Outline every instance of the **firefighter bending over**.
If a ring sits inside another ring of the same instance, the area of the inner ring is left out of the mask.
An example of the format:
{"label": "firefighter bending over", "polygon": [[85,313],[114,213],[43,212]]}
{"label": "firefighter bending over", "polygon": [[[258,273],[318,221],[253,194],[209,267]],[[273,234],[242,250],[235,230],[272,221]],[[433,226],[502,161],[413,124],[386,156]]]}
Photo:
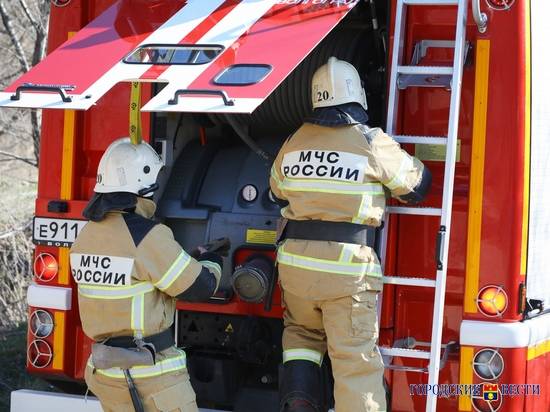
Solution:
{"label": "firefighter bending over", "polygon": [[283,374],[281,392],[281,412],[321,412],[321,363],[327,348],[333,367],[335,408],[336,412],[386,411],[386,404],[383,378],[384,366],[376,343],[378,335],[376,300],[382,285],[382,273],[378,258],[372,248],[371,236],[367,236],[369,229],[380,226],[386,202],[385,191],[403,203],[417,203],[423,199],[431,185],[431,173],[421,162],[401,149],[398,143],[380,129],[367,127],[366,99],[359,75],[351,64],[333,57],[312,76],[313,116],[284,143],[272,167],[270,184],[273,195],[283,207],[281,214],[287,221],[278,250],[278,264],[285,309],[283,343]]}
{"label": "firefighter bending over", "polygon": [[218,254],[207,252],[198,256],[198,261],[185,252],[175,240],[169,228],[152,220],[156,206],[150,197],[158,186],[156,181],[163,164],[157,153],[146,142],[134,146],[127,137],[112,142],[99,163],[95,194],[82,214],[91,221],[82,230],[71,249],[70,256],[73,277],[78,285],[79,308],[84,333],[95,341],[85,374],[86,384],[99,399],[104,411],[170,411],[193,412],[198,411],[186,367],[186,354],[174,346],[174,337],[170,328],[173,322],[175,310],[175,298],[191,301],[206,300],[215,293],[221,274],[222,259]]}

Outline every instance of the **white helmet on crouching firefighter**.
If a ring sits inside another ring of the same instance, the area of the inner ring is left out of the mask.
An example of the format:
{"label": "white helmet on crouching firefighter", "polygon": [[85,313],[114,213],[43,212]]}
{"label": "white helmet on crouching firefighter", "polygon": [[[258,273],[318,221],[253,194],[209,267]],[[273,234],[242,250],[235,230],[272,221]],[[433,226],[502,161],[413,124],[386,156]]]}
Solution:
{"label": "white helmet on crouching firefighter", "polygon": [[162,160],[158,153],[147,143],[143,142],[139,144],[132,144],[129,137],[116,139],[107,149],[103,155],[100,161],[97,173],[97,179],[94,191],[97,193],[105,193],[124,192],[131,193],[141,196],[151,196],[154,191],[158,188],[157,178],[160,171],[164,165]]}
{"label": "white helmet on crouching firefighter", "polygon": [[336,57],[330,57],[327,63],[317,69],[312,78],[312,101],[314,109],[335,106],[347,103],[358,103],[367,111],[367,106],[366,95],[359,74],[353,65],[345,61],[337,59]]}

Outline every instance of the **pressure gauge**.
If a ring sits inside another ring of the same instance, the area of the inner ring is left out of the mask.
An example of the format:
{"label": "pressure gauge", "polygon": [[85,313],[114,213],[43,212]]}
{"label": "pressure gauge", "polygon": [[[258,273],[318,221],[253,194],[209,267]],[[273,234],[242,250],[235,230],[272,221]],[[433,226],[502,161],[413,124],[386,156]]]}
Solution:
{"label": "pressure gauge", "polygon": [[258,190],[255,186],[251,184],[248,184],[243,187],[241,191],[241,198],[247,202],[253,202],[257,199],[258,195]]}

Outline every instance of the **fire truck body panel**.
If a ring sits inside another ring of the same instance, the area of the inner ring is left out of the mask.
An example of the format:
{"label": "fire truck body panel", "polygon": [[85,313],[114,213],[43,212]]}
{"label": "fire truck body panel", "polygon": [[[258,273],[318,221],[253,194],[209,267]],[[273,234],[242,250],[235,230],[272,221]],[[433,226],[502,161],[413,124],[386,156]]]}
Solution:
{"label": "fire truck body panel", "polygon": [[[168,160],[167,180],[163,180],[158,212],[184,247],[190,248],[215,237],[230,236],[233,248],[224,268],[224,282],[228,283],[234,270],[254,254],[274,259],[273,236],[278,210],[268,197],[268,167],[228,127],[225,115],[204,115],[209,112],[251,111],[268,97],[250,117],[240,117],[262,149],[272,154],[308,111],[308,92],[297,92],[313,69],[333,54],[346,58],[367,72],[371,125],[381,124],[385,84],[381,75],[379,90],[374,80],[387,61],[376,59],[377,45],[363,42],[375,35],[357,34],[358,18],[365,18],[367,5],[357,5],[329,36],[321,40],[349,12],[350,1],[329,13],[320,2],[280,1],[255,13],[265,18],[252,25],[246,36],[235,33],[238,49],[230,46],[198,72],[191,66],[137,66],[142,74],[127,76],[110,68],[123,65],[121,59],[142,43],[168,18],[177,16],[183,1],[166,8],[138,4],[146,12],[131,36],[119,36],[114,16],[136,15],[127,2],[72,0],[68,7],[52,8],[49,39],[50,53],[87,40],[93,53],[89,72],[67,75],[61,63],[36,67],[18,83],[79,84],[75,91],[81,98],[97,78],[112,70],[119,76],[80,107],[88,111],[44,110],[36,217],[51,218],[78,220],[95,184],[96,167],[104,150],[117,137],[128,135],[128,105],[131,89],[121,80],[142,79],[142,109],[154,113],[142,116],[144,133]],[[440,384],[484,383],[473,366],[482,350],[495,350],[505,363],[501,374],[490,383],[540,384],[540,395],[503,396],[500,411],[542,411],[549,406],[547,369],[550,361],[550,313],[524,321],[526,300],[548,298],[547,252],[547,195],[543,185],[547,179],[550,124],[544,38],[549,38],[544,19],[550,11],[542,0],[518,0],[506,11],[483,7],[489,18],[488,32],[481,34],[469,18],[466,37],[471,46],[465,58],[443,337],[443,344],[449,344],[449,357],[440,374]],[[276,402],[277,369],[280,358],[281,309],[279,291],[275,289],[272,309],[234,297],[228,302],[195,304],[177,302],[176,342],[188,348],[192,381],[200,400],[233,407],[238,411],[254,410],[254,398],[262,405]],[[50,312],[56,325],[52,334],[43,338],[54,352],[46,367],[34,367],[30,351],[28,371],[54,380],[81,380],[91,343],[81,330],[76,292],[70,274],[67,243],[46,242],[37,245],[35,255],[51,254],[58,263],[58,275],[47,283],[38,279],[29,296],[29,317],[39,308]],[[434,292],[420,287],[385,285],[379,329],[381,345],[429,349]],[[434,277],[437,222],[433,217],[393,216],[386,263],[386,275]],[[402,90],[399,115],[401,131],[420,136],[446,136],[450,94],[447,90],[421,87]],[[408,62],[421,40],[446,40],[454,38],[456,7],[410,6],[404,46]],[[427,374],[387,370],[393,411],[419,411],[425,409],[425,396],[409,394],[410,385],[426,383]],[[268,64],[273,70],[255,86],[220,86],[210,81],[230,65],[243,63]],[[445,152],[434,145],[403,145],[427,164],[435,177],[432,190],[424,206],[440,207]],[[240,5],[238,1],[207,2],[214,14],[189,30],[182,43],[199,43]],[[462,396],[438,399],[438,411],[468,411],[487,408],[487,403]],[[225,90],[235,106],[225,106],[221,97],[184,96],[174,105],[166,104],[178,88]],[[452,49],[428,49],[420,65],[450,65]],[[60,101],[59,93],[23,93],[19,104],[43,104],[41,99]],[[270,44],[264,30],[280,31],[282,42],[261,62],[255,57]],[[393,358],[393,365],[425,368],[427,361]],[[47,287],[59,288],[64,303],[52,302]],[[388,33],[393,33],[395,2],[389,2]],[[178,87],[176,78],[193,71],[196,79]],[[110,66],[95,65],[95,56],[116,48],[110,58],[97,59]],[[306,22],[292,20],[293,7],[300,7]],[[0,96],[3,105],[15,91],[13,86]],[[383,16],[387,3],[381,0],[375,4]],[[293,33],[308,33],[294,45]],[[361,47],[366,44],[371,55],[366,59]],[[162,91],[155,78],[169,83]],[[315,34],[308,24],[323,28]],[[256,100],[249,106],[239,98]],[[29,330],[29,344],[37,339]],[[388,56],[394,40],[390,34]],[[191,110],[204,114],[180,113]]]}

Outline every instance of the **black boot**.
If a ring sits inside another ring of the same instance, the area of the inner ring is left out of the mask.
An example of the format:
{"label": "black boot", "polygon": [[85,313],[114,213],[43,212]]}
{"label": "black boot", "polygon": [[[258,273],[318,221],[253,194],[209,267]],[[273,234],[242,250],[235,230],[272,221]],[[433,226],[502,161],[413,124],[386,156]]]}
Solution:
{"label": "black boot", "polygon": [[283,366],[282,381],[280,387],[280,412],[321,412],[321,368],[316,364],[310,361],[302,360],[287,361]]}

